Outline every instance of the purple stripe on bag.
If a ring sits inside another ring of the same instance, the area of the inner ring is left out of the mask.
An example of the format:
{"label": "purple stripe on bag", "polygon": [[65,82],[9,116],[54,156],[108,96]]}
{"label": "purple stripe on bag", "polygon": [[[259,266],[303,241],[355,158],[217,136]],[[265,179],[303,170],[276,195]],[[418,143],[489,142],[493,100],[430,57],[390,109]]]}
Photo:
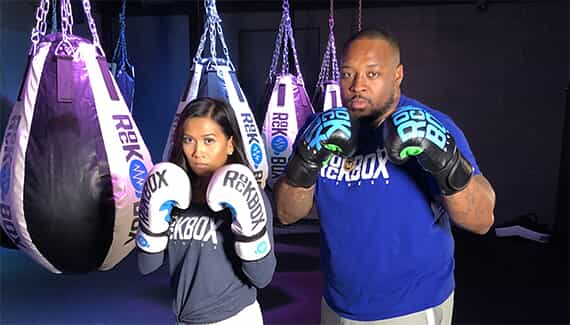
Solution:
{"label": "purple stripe on bag", "polygon": [[332,106],[333,108],[338,107],[337,102],[337,98],[336,91],[331,91],[331,100]]}
{"label": "purple stripe on bag", "polygon": [[57,102],[62,103],[71,103],[73,98],[73,58],[69,56],[58,56],[56,57],[57,93]]}
{"label": "purple stripe on bag", "polygon": [[119,97],[115,88],[112,81],[112,77],[110,71],[109,71],[107,62],[105,57],[101,56],[98,56],[97,59],[104,81],[110,97],[112,100],[117,101],[119,100]]}
{"label": "purple stripe on bag", "polygon": [[285,97],[286,85],[284,84],[279,84],[278,89],[278,101],[277,105],[282,107],[283,106],[285,105]]}

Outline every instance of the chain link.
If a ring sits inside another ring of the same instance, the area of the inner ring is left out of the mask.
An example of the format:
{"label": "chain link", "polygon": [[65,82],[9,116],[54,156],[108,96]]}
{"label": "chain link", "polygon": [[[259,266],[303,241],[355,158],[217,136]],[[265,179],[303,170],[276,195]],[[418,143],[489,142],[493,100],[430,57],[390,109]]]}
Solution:
{"label": "chain link", "polygon": [[49,0],[41,0],[40,4],[36,10],[35,19],[36,17],[36,24],[32,30],[31,38],[30,39],[32,43],[29,53],[32,56],[36,54],[39,42],[41,37],[45,35],[47,28],[46,18],[49,11],[49,7],[50,5]]}
{"label": "chain link", "polygon": [[281,74],[286,74],[290,72],[289,63],[289,47],[290,45],[294,61],[295,68],[299,82],[303,84],[303,79],[298,59],[290,14],[289,0],[283,0],[282,7],[283,11],[281,20],[276,37],[274,50],[269,75],[269,81],[274,81],[277,71],[277,67],[280,54],[281,56]]}
{"label": "chain link", "polygon": [[358,16],[357,29],[359,33],[362,29],[362,0],[358,0]]}
{"label": "chain link", "polygon": [[204,4],[206,12],[206,20],[204,24],[204,31],[201,37],[197,52],[193,60],[196,63],[202,61],[202,56],[204,49],[206,46],[206,41],[210,41],[210,56],[214,59],[209,63],[216,65],[220,62],[217,59],[217,38],[219,38],[223,54],[225,57],[225,63],[229,66],[231,70],[235,70],[230,58],[229,51],[223,34],[223,30],[221,24],[221,19],[217,11],[215,0],[205,0]]}
{"label": "chain link", "polygon": [[338,81],[339,77],[338,62],[337,63],[336,48],[334,34],[334,13],[333,0],[330,0],[329,25],[329,35],[327,45],[327,47],[323,56],[323,60],[316,87],[322,89],[323,85],[326,80],[331,80]]}
{"label": "chain link", "polygon": [[69,0],[61,0],[60,3],[62,38],[58,44],[55,50],[55,55],[66,56],[72,56],[75,50],[69,39],[72,35],[73,18],[71,6]]}
{"label": "chain link", "polygon": [[88,0],[83,0],[83,8],[88,21],[89,28],[91,32],[93,40],[93,45],[95,46],[96,50],[98,50],[100,55],[105,56],[105,54],[100,44],[95,22],[92,16],[91,12],[91,8],[90,1]]}
{"label": "chain link", "polygon": [[61,0],[61,20],[63,39],[65,40],[73,34],[72,27],[73,29],[73,17],[72,10],[70,2],[70,0]]}
{"label": "chain link", "polygon": [[57,0],[51,0],[53,1],[52,8],[52,24],[51,33],[56,33],[57,31]]}

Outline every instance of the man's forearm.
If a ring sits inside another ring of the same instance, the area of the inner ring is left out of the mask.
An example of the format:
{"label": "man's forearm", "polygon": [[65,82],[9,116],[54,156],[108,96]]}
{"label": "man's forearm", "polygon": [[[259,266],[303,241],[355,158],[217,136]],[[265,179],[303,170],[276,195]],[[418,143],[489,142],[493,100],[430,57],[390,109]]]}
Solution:
{"label": "man's forearm", "polygon": [[314,184],[311,188],[296,187],[292,186],[286,182],[285,177],[281,177],[275,185],[274,188],[274,196],[276,204],[277,216],[281,223],[286,224],[294,223],[309,214],[313,204]]}
{"label": "man's forearm", "polygon": [[449,196],[444,196],[443,203],[451,218],[456,224],[469,231],[479,234],[486,234],[493,224],[494,220],[493,212],[495,204],[495,194],[493,188],[485,177],[479,174],[472,177],[468,185],[464,190]]}

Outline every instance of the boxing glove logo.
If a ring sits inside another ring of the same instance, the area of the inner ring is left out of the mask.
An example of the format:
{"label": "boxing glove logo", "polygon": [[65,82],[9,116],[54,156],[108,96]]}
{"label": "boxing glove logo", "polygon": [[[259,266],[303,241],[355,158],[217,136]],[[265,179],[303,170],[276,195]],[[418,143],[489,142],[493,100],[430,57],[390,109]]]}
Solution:
{"label": "boxing glove logo", "polygon": [[[257,190],[257,183],[253,181],[246,175],[234,170],[228,170],[225,175],[223,181],[223,186],[227,186],[234,189],[243,196],[247,204],[250,214],[251,221],[253,225],[251,230],[255,230],[260,223],[265,222],[263,208],[261,204],[261,199],[258,191]],[[231,213],[235,216],[237,213]]]}
{"label": "boxing glove logo", "polygon": [[428,112],[411,106],[406,106],[393,113],[392,120],[402,143],[406,143],[408,140],[416,138],[425,138],[434,144],[443,151],[447,151],[445,147],[447,140],[447,131],[443,125],[432,115]]}

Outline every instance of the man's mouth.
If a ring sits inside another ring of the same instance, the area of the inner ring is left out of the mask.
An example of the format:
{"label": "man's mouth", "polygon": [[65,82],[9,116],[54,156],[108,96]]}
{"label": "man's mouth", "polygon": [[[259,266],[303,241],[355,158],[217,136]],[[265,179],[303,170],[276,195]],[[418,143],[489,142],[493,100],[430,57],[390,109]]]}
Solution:
{"label": "man's mouth", "polygon": [[355,110],[362,110],[366,108],[366,107],[370,105],[370,102],[366,99],[362,97],[355,97],[349,101],[349,108]]}

